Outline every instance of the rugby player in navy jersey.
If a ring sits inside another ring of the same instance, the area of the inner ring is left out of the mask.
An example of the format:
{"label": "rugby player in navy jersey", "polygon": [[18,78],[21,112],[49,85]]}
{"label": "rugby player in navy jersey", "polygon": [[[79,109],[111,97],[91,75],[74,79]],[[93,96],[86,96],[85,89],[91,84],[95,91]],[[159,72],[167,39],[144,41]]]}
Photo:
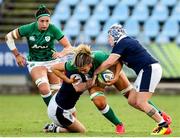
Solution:
{"label": "rugby player in navy jersey", "polygon": [[48,114],[49,118],[54,122],[51,124],[47,124],[44,129],[45,132],[55,132],[53,133],[62,132],[75,132],[84,133],[86,130],[83,124],[77,119],[75,114],[76,112],[75,105],[79,98],[82,93],[86,90],[92,86],[92,79],[90,80],[86,80],[85,76],[83,74],[79,73],[76,71],[68,71],[67,70],[66,75],[62,72],[61,72],[56,73],[63,78],[64,77],[68,80],[67,82],[63,81],[62,86],[58,92],[52,97],[48,106]]}
{"label": "rugby player in navy jersey", "polygon": [[122,62],[130,68],[134,70],[137,75],[137,77],[134,83],[134,87],[136,91],[131,91],[129,94],[128,99],[128,103],[132,106],[139,109],[144,112],[150,117],[158,123],[158,126],[153,130],[152,135],[161,135],[170,134],[172,131],[168,124],[158,112],[157,110],[148,103],[148,101],[152,96],[156,87],[160,80],[162,75],[162,70],[161,66],[156,59],[154,59],[142,45],[135,39],[126,35],[124,28],[121,25],[117,24],[113,24],[108,31],[108,41],[109,43],[112,47],[113,48],[111,53],[107,60],[102,63],[96,70],[94,74],[93,84],[98,74],[110,67],[117,61]]}

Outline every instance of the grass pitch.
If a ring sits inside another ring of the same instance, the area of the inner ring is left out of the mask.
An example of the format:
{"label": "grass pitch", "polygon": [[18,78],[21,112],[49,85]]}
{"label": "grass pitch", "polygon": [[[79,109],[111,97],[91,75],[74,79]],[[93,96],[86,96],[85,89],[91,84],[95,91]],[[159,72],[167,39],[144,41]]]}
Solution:
{"label": "grass pitch", "polygon": [[[33,137],[43,137],[41,136],[50,137],[48,136],[55,137],[94,137],[117,137],[121,136],[126,137],[144,137],[151,136],[150,134],[153,128],[155,127],[156,123],[143,113],[134,109],[128,105],[126,99],[120,95],[116,94],[114,95],[107,95],[107,99],[109,104],[113,109],[117,115],[118,115],[125,125],[126,130],[126,134],[122,135],[117,135],[114,133],[115,127],[111,123],[106,120],[91,102],[87,95],[82,95],[76,106],[78,113],[78,117],[81,122],[86,126],[88,132],[84,134],[72,133],[46,133],[42,132],[42,129],[47,122],[52,122],[48,118],[46,111],[46,107],[39,95],[0,95],[0,137],[5,137],[9,136],[18,137],[24,137],[28,136]],[[173,133],[168,136],[180,136],[180,95],[171,96],[165,96],[155,95],[151,100],[159,107],[170,114],[173,120],[171,127],[173,129]]]}

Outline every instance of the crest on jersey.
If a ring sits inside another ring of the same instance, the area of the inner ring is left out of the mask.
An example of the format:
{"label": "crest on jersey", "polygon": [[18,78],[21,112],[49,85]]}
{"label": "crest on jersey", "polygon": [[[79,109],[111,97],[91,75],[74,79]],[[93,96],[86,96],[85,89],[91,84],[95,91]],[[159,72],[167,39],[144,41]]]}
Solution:
{"label": "crest on jersey", "polygon": [[50,36],[45,36],[46,43],[47,42],[51,41],[50,40]]}
{"label": "crest on jersey", "polygon": [[29,39],[31,41],[35,41],[35,36],[30,36]]}

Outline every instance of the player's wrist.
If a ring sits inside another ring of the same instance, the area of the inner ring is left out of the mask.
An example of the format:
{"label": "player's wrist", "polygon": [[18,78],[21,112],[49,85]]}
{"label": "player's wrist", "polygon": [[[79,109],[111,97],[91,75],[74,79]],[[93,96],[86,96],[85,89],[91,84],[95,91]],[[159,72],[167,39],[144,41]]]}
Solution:
{"label": "player's wrist", "polygon": [[20,53],[17,53],[13,55],[16,57],[20,56]]}

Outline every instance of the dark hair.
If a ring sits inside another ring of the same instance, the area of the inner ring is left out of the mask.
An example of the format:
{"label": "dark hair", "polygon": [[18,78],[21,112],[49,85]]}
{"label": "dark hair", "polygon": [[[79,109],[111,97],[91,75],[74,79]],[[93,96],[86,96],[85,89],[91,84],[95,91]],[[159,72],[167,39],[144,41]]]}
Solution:
{"label": "dark hair", "polygon": [[42,16],[44,15],[49,16],[50,16],[51,13],[50,12],[48,8],[46,8],[46,6],[42,4],[41,4],[38,9],[35,15],[36,19],[37,19]]}

